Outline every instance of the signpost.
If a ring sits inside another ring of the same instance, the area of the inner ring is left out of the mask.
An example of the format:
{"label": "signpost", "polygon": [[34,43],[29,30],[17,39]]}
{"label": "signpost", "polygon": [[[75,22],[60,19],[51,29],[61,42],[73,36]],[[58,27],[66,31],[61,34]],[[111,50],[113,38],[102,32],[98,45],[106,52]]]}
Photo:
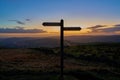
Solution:
{"label": "signpost", "polygon": [[79,27],[64,27],[64,20],[59,21],[61,22],[45,22],[44,21],[43,26],[60,26],[60,47],[61,57],[60,64],[61,68],[61,72],[60,76],[61,80],[64,80],[63,72],[64,66],[64,31],[78,31],[82,29]]}

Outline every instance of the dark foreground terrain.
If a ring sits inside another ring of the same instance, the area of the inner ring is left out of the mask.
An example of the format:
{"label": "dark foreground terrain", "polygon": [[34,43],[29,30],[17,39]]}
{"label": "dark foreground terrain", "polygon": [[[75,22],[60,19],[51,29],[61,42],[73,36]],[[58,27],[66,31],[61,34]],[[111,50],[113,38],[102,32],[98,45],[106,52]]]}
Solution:
{"label": "dark foreground terrain", "polygon": [[[64,74],[65,80],[120,80],[120,44],[118,43],[99,43],[94,44],[88,44],[77,46],[65,47],[65,65]],[[59,48],[41,48],[23,49],[2,49],[1,47],[0,52],[0,80],[59,80],[60,68],[60,53]]]}

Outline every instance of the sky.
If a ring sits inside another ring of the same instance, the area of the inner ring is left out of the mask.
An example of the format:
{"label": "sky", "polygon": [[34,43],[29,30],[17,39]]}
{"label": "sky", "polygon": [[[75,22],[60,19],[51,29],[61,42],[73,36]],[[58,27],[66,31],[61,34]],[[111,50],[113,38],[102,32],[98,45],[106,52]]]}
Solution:
{"label": "sky", "polygon": [[42,26],[42,23],[47,21],[54,22],[52,21],[58,22],[62,19],[64,19],[66,28],[67,26],[70,27],[79,26],[83,29],[80,31],[74,32],[65,32],[67,36],[68,35],[112,35],[119,35],[120,31],[120,15],[120,0],[0,0],[0,36],[13,36],[15,35],[20,36],[20,34],[24,36],[26,35],[27,36],[57,36],[55,35],[59,34],[59,27],[46,27]]}

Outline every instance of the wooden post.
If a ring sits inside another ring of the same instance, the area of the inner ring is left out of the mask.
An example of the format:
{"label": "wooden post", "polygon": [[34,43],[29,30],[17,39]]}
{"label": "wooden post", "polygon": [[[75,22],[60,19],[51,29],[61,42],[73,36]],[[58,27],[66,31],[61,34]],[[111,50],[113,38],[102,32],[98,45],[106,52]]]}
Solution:
{"label": "wooden post", "polygon": [[61,55],[60,64],[60,69],[61,67],[60,72],[61,70],[60,75],[60,80],[64,80],[64,71],[63,73],[64,69],[64,31],[74,31],[81,30],[81,28],[79,27],[64,27],[64,21],[62,18],[60,22],[45,22],[44,21],[43,26],[60,26],[60,51]]}
{"label": "wooden post", "polygon": [[61,20],[61,22],[60,29],[61,27],[60,32],[60,45],[61,57],[60,63],[61,65],[61,76],[60,74],[61,78],[60,76],[61,80],[64,80],[64,74],[63,76],[64,72],[63,74],[64,64],[64,20]]}

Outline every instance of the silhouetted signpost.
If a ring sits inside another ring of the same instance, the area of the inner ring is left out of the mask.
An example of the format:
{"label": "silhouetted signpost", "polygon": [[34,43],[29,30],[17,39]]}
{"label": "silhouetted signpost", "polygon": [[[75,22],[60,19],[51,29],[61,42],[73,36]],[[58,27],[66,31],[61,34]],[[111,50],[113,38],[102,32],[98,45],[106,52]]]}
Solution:
{"label": "silhouetted signpost", "polygon": [[60,64],[61,68],[61,72],[60,76],[61,80],[64,80],[63,72],[64,66],[64,31],[77,31],[82,29],[79,27],[64,27],[64,20],[59,21],[61,22],[45,22],[44,21],[43,26],[60,26],[60,45],[61,57]]}

